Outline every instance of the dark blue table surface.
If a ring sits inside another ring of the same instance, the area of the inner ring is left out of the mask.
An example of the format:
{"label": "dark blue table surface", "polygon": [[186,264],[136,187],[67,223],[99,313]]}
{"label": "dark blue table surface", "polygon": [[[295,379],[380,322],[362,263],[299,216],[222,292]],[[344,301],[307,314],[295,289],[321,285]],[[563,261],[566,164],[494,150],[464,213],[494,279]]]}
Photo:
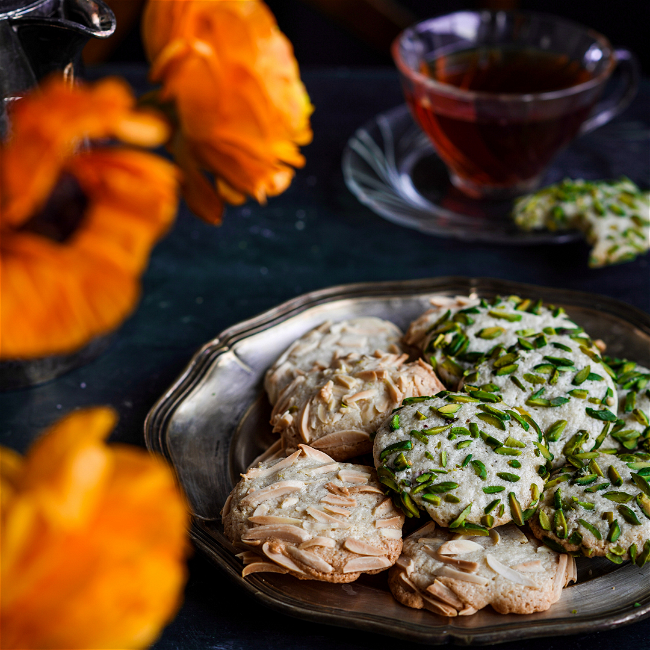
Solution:
{"label": "dark blue table surface", "polygon": [[[628,264],[596,270],[587,269],[588,248],[584,243],[522,247],[470,244],[423,235],[388,223],[358,203],[345,187],[340,168],[342,148],[355,129],[379,112],[403,103],[397,75],[390,69],[305,71],[303,77],[316,110],[313,116],[314,142],[304,150],[308,161],[287,192],[262,206],[251,203],[228,210],[222,227],[214,229],[196,220],[183,205],[174,228],[156,248],[143,281],[143,297],[137,310],[121,329],[109,350],[95,361],[43,386],[0,394],[0,442],[22,452],[42,429],[66,412],[80,406],[110,404],[120,412],[120,421],[111,440],[143,445],[142,424],[149,409],[182,370],[198,347],[227,327],[304,292],[342,283],[420,278],[448,275],[485,276],[592,292],[615,297],[650,313],[650,273],[648,255]],[[211,648],[227,649],[376,648],[388,642],[386,637],[301,621],[267,610],[229,583],[224,574],[197,553],[190,561],[190,576],[181,610],[154,646],[156,650]],[[633,143],[622,137],[617,153],[605,161],[611,177],[625,173],[650,186],[650,81],[643,81],[638,98],[617,121],[636,130]],[[530,650],[571,647],[577,650],[611,650],[616,647],[650,649],[650,619],[623,628],[581,636],[525,641]],[[89,71],[90,78],[115,73],[125,76],[139,93],[146,89],[145,67],[123,67]],[[643,147],[635,153],[635,169],[630,169],[625,147]]]}

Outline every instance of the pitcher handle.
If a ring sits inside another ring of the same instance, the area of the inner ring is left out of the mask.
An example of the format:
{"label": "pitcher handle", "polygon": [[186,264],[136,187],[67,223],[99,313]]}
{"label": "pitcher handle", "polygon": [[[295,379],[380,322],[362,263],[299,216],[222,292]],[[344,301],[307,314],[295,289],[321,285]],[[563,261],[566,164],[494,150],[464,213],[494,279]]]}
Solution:
{"label": "pitcher handle", "polygon": [[588,133],[605,124],[618,115],[630,104],[637,92],[640,75],[640,70],[638,61],[633,53],[626,49],[615,49],[615,56],[618,64],[615,73],[622,77],[615,91],[608,97],[598,102],[594,108],[590,117],[583,122],[579,131],[580,135]]}

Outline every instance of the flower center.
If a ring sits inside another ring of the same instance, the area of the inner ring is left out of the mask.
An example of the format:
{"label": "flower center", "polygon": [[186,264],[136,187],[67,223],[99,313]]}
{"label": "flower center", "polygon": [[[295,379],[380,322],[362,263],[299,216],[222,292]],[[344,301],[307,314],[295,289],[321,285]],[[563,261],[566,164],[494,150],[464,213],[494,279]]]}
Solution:
{"label": "flower center", "polygon": [[63,244],[77,229],[83,220],[88,203],[88,199],[78,182],[71,174],[63,173],[59,179],[45,205],[24,224],[20,230],[37,234]]}

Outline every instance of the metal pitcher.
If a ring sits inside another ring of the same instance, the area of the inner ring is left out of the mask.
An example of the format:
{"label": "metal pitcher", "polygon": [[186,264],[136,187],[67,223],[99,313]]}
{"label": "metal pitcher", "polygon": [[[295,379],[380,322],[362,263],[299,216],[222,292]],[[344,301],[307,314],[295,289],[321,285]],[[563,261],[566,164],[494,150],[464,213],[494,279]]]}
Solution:
{"label": "metal pitcher", "polygon": [[91,37],[106,38],[113,34],[116,24],[114,13],[100,0],[0,0],[0,111],[0,137],[7,131],[7,105],[53,71],[62,71],[71,79],[79,68],[83,46]]}

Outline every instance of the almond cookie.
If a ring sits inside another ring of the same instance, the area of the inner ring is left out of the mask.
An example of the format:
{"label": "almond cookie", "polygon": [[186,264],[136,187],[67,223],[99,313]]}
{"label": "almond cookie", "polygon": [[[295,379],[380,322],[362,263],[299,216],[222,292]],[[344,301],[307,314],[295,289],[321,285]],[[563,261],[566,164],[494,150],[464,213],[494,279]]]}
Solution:
{"label": "almond cookie", "polygon": [[397,407],[405,397],[431,395],[439,391],[442,387],[431,367],[421,361],[406,363],[408,356],[376,352],[374,356],[351,355],[333,360],[329,368],[298,376],[283,393],[273,409],[271,420],[274,432],[280,432],[285,449],[290,453],[301,443],[306,443],[325,452],[337,460],[343,460],[372,451],[370,436],[393,408]]}
{"label": "almond cookie", "polygon": [[478,386],[486,387],[506,403],[529,415],[543,432],[553,458],[552,467],[562,466],[573,449],[583,446],[585,451],[600,448],[617,417],[618,403],[616,387],[610,373],[615,374],[601,359],[595,347],[591,346],[581,334],[573,336],[553,334],[547,327],[546,332],[539,330],[520,330],[518,342],[506,350],[499,346],[465,378],[465,387],[469,391]]}
{"label": "almond cookie", "polygon": [[607,358],[608,363],[617,373],[617,384],[619,403],[619,418],[612,428],[611,433],[612,438],[629,451],[637,449],[650,453],[650,370],[631,361]]}
{"label": "almond cookie", "polygon": [[225,534],[237,547],[245,549],[240,556],[245,565],[242,576],[258,572],[275,572],[288,573],[298,578],[344,583],[356,580],[361,573],[378,573],[393,565],[401,552],[403,515],[394,509],[390,499],[384,496],[373,468],[337,462],[325,454],[306,445],[300,445],[300,449],[280,461],[263,462],[243,475],[226,502],[222,515]]}
{"label": "almond cookie", "polygon": [[514,295],[505,299],[497,297],[488,301],[484,299],[458,297],[454,300],[433,298],[438,304],[411,324],[404,339],[407,344],[416,346],[421,349],[424,357],[433,364],[441,380],[451,389],[458,388],[464,372],[480,362],[498,346],[506,349],[518,342],[520,331],[533,330],[541,333],[546,328],[552,328],[554,333],[566,330],[583,332],[574,322],[569,319],[563,309],[543,306],[540,300],[522,299]]}
{"label": "almond cookie", "polygon": [[417,397],[405,400],[407,405],[397,410],[378,430],[375,438],[373,452],[379,479],[391,492],[396,502],[408,515],[418,517],[421,507],[441,526],[487,535],[490,528],[514,521],[520,525],[532,514],[545,483],[539,472],[546,473],[544,454],[549,453],[538,440],[538,435],[525,419],[505,404],[496,405],[463,393],[449,393],[444,391],[438,396],[420,401]]}
{"label": "almond cookie", "polygon": [[578,580],[574,559],[566,554],[555,552],[538,543],[534,538],[530,539],[513,524],[491,530],[490,537],[460,538],[452,533],[429,524],[404,540],[402,553],[396,564],[389,572],[389,586],[395,598],[404,605],[418,609],[424,608],[443,616],[470,615],[490,604],[499,613],[528,614],[546,610],[561,597],[562,589],[571,581]]}
{"label": "almond cookie", "polygon": [[533,533],[552,549],[579,552],[587,556],[605,556],[617,565],[628,559],[635,561],[641,568],[650,558],[650,454],[616,456],[594,452],[572,457],[573,464],[555,472],[546,486],[538,513],[529,521]]}
{"label": "almond cookie", "polygon": [[276,403],[283,390],[297,377],[313,369],[323,369],[329,366],[335,355],[342,357],[354,353],[361,355],[370,355],[378,350],[399,355],[402,351],[400,343],[402,332],[397,326],[388,321],[372,317],[364,317],[332,323],[326,322],[299,338],[284,352],[266,373],[264,385],[272,405]]}

